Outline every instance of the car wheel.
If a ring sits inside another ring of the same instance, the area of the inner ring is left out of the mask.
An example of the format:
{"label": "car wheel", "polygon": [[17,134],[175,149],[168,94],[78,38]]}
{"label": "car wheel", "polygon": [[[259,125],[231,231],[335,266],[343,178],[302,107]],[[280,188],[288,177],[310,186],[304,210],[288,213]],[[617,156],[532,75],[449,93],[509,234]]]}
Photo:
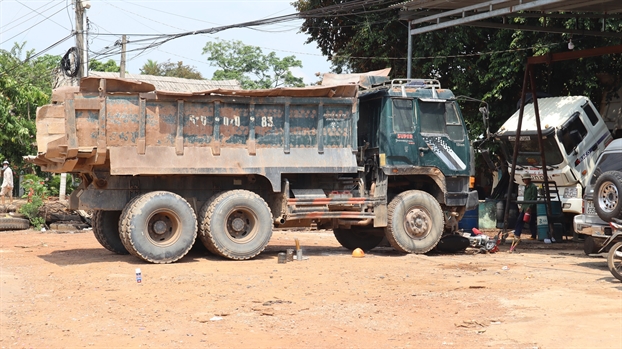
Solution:
{"label": "car wheel", "polygon": [[601,219],[608,222],[615,218],[622,218],[622,173],[617,171],[609,171],[600,175],[594,186],[594,196],[593,201],[596,212]]}

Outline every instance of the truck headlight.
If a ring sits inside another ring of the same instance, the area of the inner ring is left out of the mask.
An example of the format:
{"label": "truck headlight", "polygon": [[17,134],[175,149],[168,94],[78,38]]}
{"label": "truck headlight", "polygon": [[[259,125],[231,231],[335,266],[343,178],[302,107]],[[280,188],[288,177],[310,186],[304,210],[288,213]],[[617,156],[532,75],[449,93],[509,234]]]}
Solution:
{"label": "truck headlight", "polygon": [[577,197],[578,193],[578,191],[576,187],[572,187],[574,188],[565,188],[563,195],[563,198],[573,198]]}

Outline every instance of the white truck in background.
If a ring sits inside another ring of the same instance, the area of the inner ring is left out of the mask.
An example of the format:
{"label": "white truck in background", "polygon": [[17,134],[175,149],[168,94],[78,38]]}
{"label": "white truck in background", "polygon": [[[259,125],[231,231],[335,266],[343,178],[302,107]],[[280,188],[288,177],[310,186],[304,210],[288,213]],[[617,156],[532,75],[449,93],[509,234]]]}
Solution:
{"label": "white truck in background", "polygon": [[[566,232],[571,231],[574,216],[582,213],[584,191],[589,181],[588,175],[592,172],[598,157],[613,139],[609,128],[591,101],[585,96],[572,96],[568,97],[560,97],[538,98],[538,103],[548,179],[551,189],[557,189],[564,214],[564,227]],[[530,103],[524,107],[524,111],[514,181],[519,183],[518,200],[522,200],[523,188],[521,177],[526,174],[530,174],[534,183],[539,186],[544,182],[542,163],[537,134],[534,104]],[[517,133],[519,113],[517,110],[501,127],[495,134],[495,139],[500,141],[510,166]]]}

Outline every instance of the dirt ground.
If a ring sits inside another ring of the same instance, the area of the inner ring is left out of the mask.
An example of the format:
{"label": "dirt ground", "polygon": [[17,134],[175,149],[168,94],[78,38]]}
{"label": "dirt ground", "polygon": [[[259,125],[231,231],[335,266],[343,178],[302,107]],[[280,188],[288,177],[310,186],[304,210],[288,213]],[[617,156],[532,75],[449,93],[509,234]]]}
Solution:
{"label": "dirt ground", "polygon": [[[259,257],[249,261],[231,261],[208,255],[198,248],[175,264],[161,265],[143,263],[135,257],[116,255],[99,246],[90,230],[71,234],[39,231],[0,232],[0,348],[59,348],[64,347],[111,348],[403,348],[622,348],[622,284],[608,272],[605,258],[584,256],[580,243],[570,242],[547,245],[533,240],[519,244],[518,253],[508,253],[509,242],[496,254],[464,254],[401,255],[389,248],[371,250],[364,258],[355,258],[337,243],[330,231],[276,231],[268,248]],[[300,239],[307,260],[277,264],[277,253],[294,246],[294,238]],[[135,281],[135,268],[141,268],[143,280],[140,284]]]}

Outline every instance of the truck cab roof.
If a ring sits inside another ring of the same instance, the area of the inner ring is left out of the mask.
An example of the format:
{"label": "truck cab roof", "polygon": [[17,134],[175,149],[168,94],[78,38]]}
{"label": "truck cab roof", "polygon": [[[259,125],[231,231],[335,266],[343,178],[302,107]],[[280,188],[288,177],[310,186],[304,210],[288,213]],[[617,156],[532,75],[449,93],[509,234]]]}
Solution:
{"label": "truck cab roof", "polygon": [[[568,96],[564,97],[551,97],[538,99],[539,114],[541,119],[541,129],[544,134],[550,133],[555,129],[561,127],[575,111],[580,111],[582,106],[589,102],[588,98],[584,96]],[[524,107],[524,112],[521,130],[521,134],[535,134],[537,130],[534,108],[534,104],[530,103]],[[518,122],[520,110],[517,110],[501,127],[497,133],[498,136],[507,135],[515,135],[518,127]]]}

